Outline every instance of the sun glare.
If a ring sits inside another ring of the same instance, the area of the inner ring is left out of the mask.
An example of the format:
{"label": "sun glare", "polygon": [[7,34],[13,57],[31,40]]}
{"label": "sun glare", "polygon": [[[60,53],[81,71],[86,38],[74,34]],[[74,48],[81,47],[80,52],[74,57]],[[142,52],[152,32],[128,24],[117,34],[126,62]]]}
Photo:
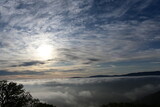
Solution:
{"label": "sun glare", "polygon": [[42,60],[47,60],[52,58],[53,52],[53,47],[50,45],[46,45],[45,43],[44,45],[40,45],[37,49],[37,54],[39,59],[40,58]]}

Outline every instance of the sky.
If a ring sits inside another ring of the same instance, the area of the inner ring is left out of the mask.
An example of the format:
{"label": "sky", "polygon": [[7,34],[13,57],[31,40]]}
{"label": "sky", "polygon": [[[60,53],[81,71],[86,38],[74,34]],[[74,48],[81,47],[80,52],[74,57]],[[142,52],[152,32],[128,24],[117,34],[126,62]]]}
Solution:
{"label": "sky", "polygon": [[58,78],[78,76],[85,76],[101,74],[120,74],[145,71],[151,71],[160,70],[160,13],[159,0],[0,0],[0,79],[34,78]]}

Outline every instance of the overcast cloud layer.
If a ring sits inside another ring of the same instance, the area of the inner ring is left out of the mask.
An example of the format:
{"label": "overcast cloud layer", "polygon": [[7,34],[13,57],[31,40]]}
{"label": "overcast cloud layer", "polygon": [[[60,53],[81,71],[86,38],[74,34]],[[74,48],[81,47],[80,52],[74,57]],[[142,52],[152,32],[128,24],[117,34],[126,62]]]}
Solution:
{"label": "overcast cloud layer", "polygon": [[117,78],[113,77],[109,78],[91,78],[71,79],[58,79],[32,80],[17,80],[16,82],[24,84],[25,89],[30,92],[33,96],[33,97],[38,98],[42,101],[55,105],[58,107],[98,107],[103,104],[107,104],[109,102],[127,102],[134,101],[141,98],[145,96],[156,92],[159,91],[160,87],[160,77],[153,76],[155,77],[125,77]]}
{"label": "overcast cloud layer", "polygon": [[[42,73],[47,75],[56,74],[58,72],[63,72],[62,74],[70,72],[72,74],[65,74],[68,75],[82,75],[99,73],[104,74],[110,73],[112,74],[139,71],[159,70],[160,60],[160,13],[159,0],[88,0],[17,0],[0,0],[0,69],[4,72],[0,74],[9,76],[10,71],[12,76],[18,73],[29,71],[32,72],[37,71],[32,75],[41,75]],[[51,56],[47,56],[47,59],[41,58],[37,50],[42,45],[46,45],[52,48]]]}

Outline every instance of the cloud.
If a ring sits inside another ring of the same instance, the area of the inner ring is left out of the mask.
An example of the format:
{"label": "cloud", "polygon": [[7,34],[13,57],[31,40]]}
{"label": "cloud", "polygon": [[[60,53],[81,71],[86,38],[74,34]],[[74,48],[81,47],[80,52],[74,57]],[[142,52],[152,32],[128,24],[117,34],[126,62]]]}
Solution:
{"label": "cloud", "polygon": [[80,93],[79,91],[79,96],[86,97],[92,97],[92,95],[90,91],[81,91]]}
{"label": "cloud", "polygon": [[16,67],[29,66],[38,65],[45,64],[45,62],[39,61],[31,61],[27,62],[23,62],[22,64],[18,65],[13,65],[10,67]]}
{"label": "cloud", "polygon": [[[101,1],[89,0],[86,1],[82,0],[68,0],[70,1],[62,0],[57,1],[46,0],[32,1],[34,0],[24,1],[25,0],[19,1],[11,0],[6,2],[1,0],[0,5],[0,18],[0,49],[1,53],[0,54],[1,60],[6,60],[6,62],[0,62],[0,64],[3,68],[24,66],[29,68],[30,66],[35,65],[50,67],[56,62],[60,63],[65,62],[69,62],[75,65],[84,65],[88,64],[92,65],[101,63],[127,61],[125,60],[130,60],[134,61],[135,59],[140,60],[159,58],[160,52],[158,45],[159,41],[159,36],[160,32],[159,29],[160,25],[159,18],[159,0],[148,0],[144,1],[138,0],[131,1],[105,0]],[[51,45],[53,49],[52,57],[53,61],[46,61],[44,66],[41,62],[36,50],[43,44]],[[33,59],[31,60],[35,60],[30,62],[27,61]]]}
{"label": "cloud", "polygon": [[[127,97],[133,100],[135,100],[142,97],[143,96],[149,94],[147,93],[152,93],[156,92],[156,89],[157,91],[160,87],[160,85],[155,86],[151,84],[146,84],[148,85],[145,85],[141,87],[135,88],[133,91],[127,92],[125,94]],[[145,91],[144,92],[144,90],[145,90]]]}
{"label": "cloud", "polygon": [[18,71],[20,72],[16,71],[10,71],[4,70],[0,70],[0,76],[14,75],[43,75],[45,73],[41,72],[29,71]]}
{"label": "cloud", "polygon": [[30,91],[33,96],[34,97],[51,104],[61,107],[67,106],[68,107],[96,107],[109,102],[119,102],[124,101],[126,102],[133,101],[142,97],[158,91],[159,91],[160,86],[160,82],[159,84],[160,78],[157,76],[149,77],[131,77],[111,78],[81,78],[75,79],[77,78],[67,79],[48,79],[20,80],[16,80],[16,82],[21,83],[23,83],[26,89],[26,90],[30,90]]}
{"label": "cloud", "polygon": [[[85,69],[71,69],[69,70],[61,70],[62,72],[75,72],[80,71],[78,72],[85,71]],[[59,71],[60,71],[60,70],[59,70]]]}

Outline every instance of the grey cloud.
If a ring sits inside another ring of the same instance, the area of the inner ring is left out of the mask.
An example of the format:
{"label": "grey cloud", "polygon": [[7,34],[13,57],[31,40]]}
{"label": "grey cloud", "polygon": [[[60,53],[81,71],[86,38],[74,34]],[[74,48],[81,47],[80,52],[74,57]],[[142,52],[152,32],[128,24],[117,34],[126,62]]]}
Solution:
{"label": "grey cloud", "polygon": [[4,47],[4,45],[1,41],[0,44],[0,48]]}
{"label": "grey cloud", "polygon": [[89,61],[99,61],[99,59],[93,58],[88,58]]}
{"label": "grey cloud", "polygon": [[60,71],[67,72],[76,72],[79,71],[77,72],[85,71],[85,69],[72,69],[70,70],[62,70]]}
{"label": "grey cloud", "polygon": [[65,54],[64,54],[67,59],[74,60],[78,60],[82,59],[78,56],[74,55],[73,54],[68,52],[68,55],[67,53]]}
{"label": "grey cloud", "polygon": [[[74,61],[72,62],[76,61],[78,63],[87,64],[91,64],[95,62],[97,63],[101,61],[101,59],[100,58],[96,58],[96,57],[91,55],[91,58],[90,56],[89,54],[88,56],[88,52],[84,50],[74,49],[75,48],[70,49],[60,48],[62,49],[58,49],[58,51],[61,55],[61,58],[67,61],[72,61],[70,62]],[[86,58],[89,57],[90,57],[90,58]]]}
{"label": "grey cloud", "polygon": [[78,72],[85,71],[85,69],[81,69],[75,68],[76,69],[63,70],[55,69],[51,69],[38,71],[26,70],[17,71],[11,70],[13,71],[9,70],[0,70],[0,76],[5,76],[20,75],[48,75],[48,73],[63,72]]}
{"label": "grey cloud", "polygon": [[[31,94],[35,97],[40,98],[41,100],[55,105],[61,107],[67,106],[68,107],[90,107],[88,106],[96,107],[100,105],[105,104],[109,102],[119,102],[123,101],[127,102],[129,101],[133,101],[146,95],[159,91],[160,85],[159,81],[160,81],[159,77],[154,76],[152,77],[134,77],[108,78],[88,78],[68,79],[58,79],[46,80],[48,79],[42,80],[19,80],[18,82],[24,84],[25,88],[30,90]],[[48,96],[46,97],[44,99],[44,96]]]}
{"label": "grey cloud", "polygon": [[44,72],[54,72],[52,73],[57,72],[79,72],[87,70],[83,68],[73,68],[68,70],[55,69],[51,69],[43,71]]}
{"label": "grey cloud", "polygon": [[12,71],[4,70],[0,70],[0,76],[5,76],[18,75],[41,75],[45,73],[32,71],[27,70],[29,71]]}
{"label": "grey cloud", "polygon": [[0,70],[1,71],[0,74],[1,75],[9,75],[7,76],[16,75],[33,75],[31,74],[35,75],[37,74],[38,75],[50,75],[50,73],[53,73],[54,76],[54,73],[61,72],[65,72],[63,73],[68,72],[79,72],[83,71],[83,72],[87,69],[83,68],[84,69],[80,68],[73,68],[71,69],[64,70],[60,69],[53,69],[39,70],[31,71],[33,70],[27,70],[17,71],[11,70],[13,71],[9,70],[11,71],[8,70]]}
{"label": "grey cloud", "polygon": [[16,67],[29,66],[38,65],[45,64],[45,62],[39,61],[31,61],[27,62],[23,62],[22,64],[17,65],[13,65],[10,67]]}
{"label": "grey cloud", "polygon": [[[122,60],[130,60],[136,58],[138,59],[148,57],[152,58],[154,53],[158,53],[154,56],[159,57],[159,49],[150,49],[149,44],[159,37],[159,28],[160,24],[158,20],[158,16],[156,15],[151,18],[140,13],[152,4],[158,1],[148,0],[144,1],[138,0],[131,1],[123,0],[125,1],[109,0],[100,1],[90,0],[85,1],[83,0],[68,0],[70,1],[62,0],[57,1],[55,0],[43,0],[35,1],[31,0],[27,1],[24,0],[20,1],[11,0],[6,2],[0,2],[0,8],[1,18],[0,23],[2,23],[0,30],[0,39],[2,42],[0,42],[0,47],[3,47],[5,42],[8,46],[7,48],[0,48],[2,59],[10,60],[21,59],[25,58],[27,60],[31,59],[36,57],[31,55],[35,50],[41,43],[44,39],[48,39],[47,43],[55,47],[57,51],[57,56],[54,57],[60,62],[65,61],[78,62],[81,64],[89,64],[103,62],[112,62]],[[27,66],[34,65],[34,61],[30,63],[23,63],[16,66]],[[130,19],[125,16],[134,16],[129,14],[135,12],[134,18]],[[143,16],[147,18],[141,20],[138,18]],[[88,59],[89,58],[93,58],[98,59],[97,61]],[[14,64],[8,63],[8,66]],[[105,4],[104,8],[101,8],[104,6],[101,4]],[[48,34],[49,32],[49,36],[45,36]],[[134,7],[136,4],[136,8]]]}
{"label": "grey cloud", "polygon": [[135,100],[142,97],[143,96],[148,94],[149,93],[153,93],[157,91],[158,89],[159,91],[160,85],[160,84],[156,86],[152,84],[146,84],[146,85],[139,87],[135,88],[133,91],[127,92],[125,94],[127,97],[133,100]]}
{"label": "grey cloud", "polygon": [[94,58],[88,58],[81,63],[86,64],[91,64],[98,63],[102,62],[102,59]]}

